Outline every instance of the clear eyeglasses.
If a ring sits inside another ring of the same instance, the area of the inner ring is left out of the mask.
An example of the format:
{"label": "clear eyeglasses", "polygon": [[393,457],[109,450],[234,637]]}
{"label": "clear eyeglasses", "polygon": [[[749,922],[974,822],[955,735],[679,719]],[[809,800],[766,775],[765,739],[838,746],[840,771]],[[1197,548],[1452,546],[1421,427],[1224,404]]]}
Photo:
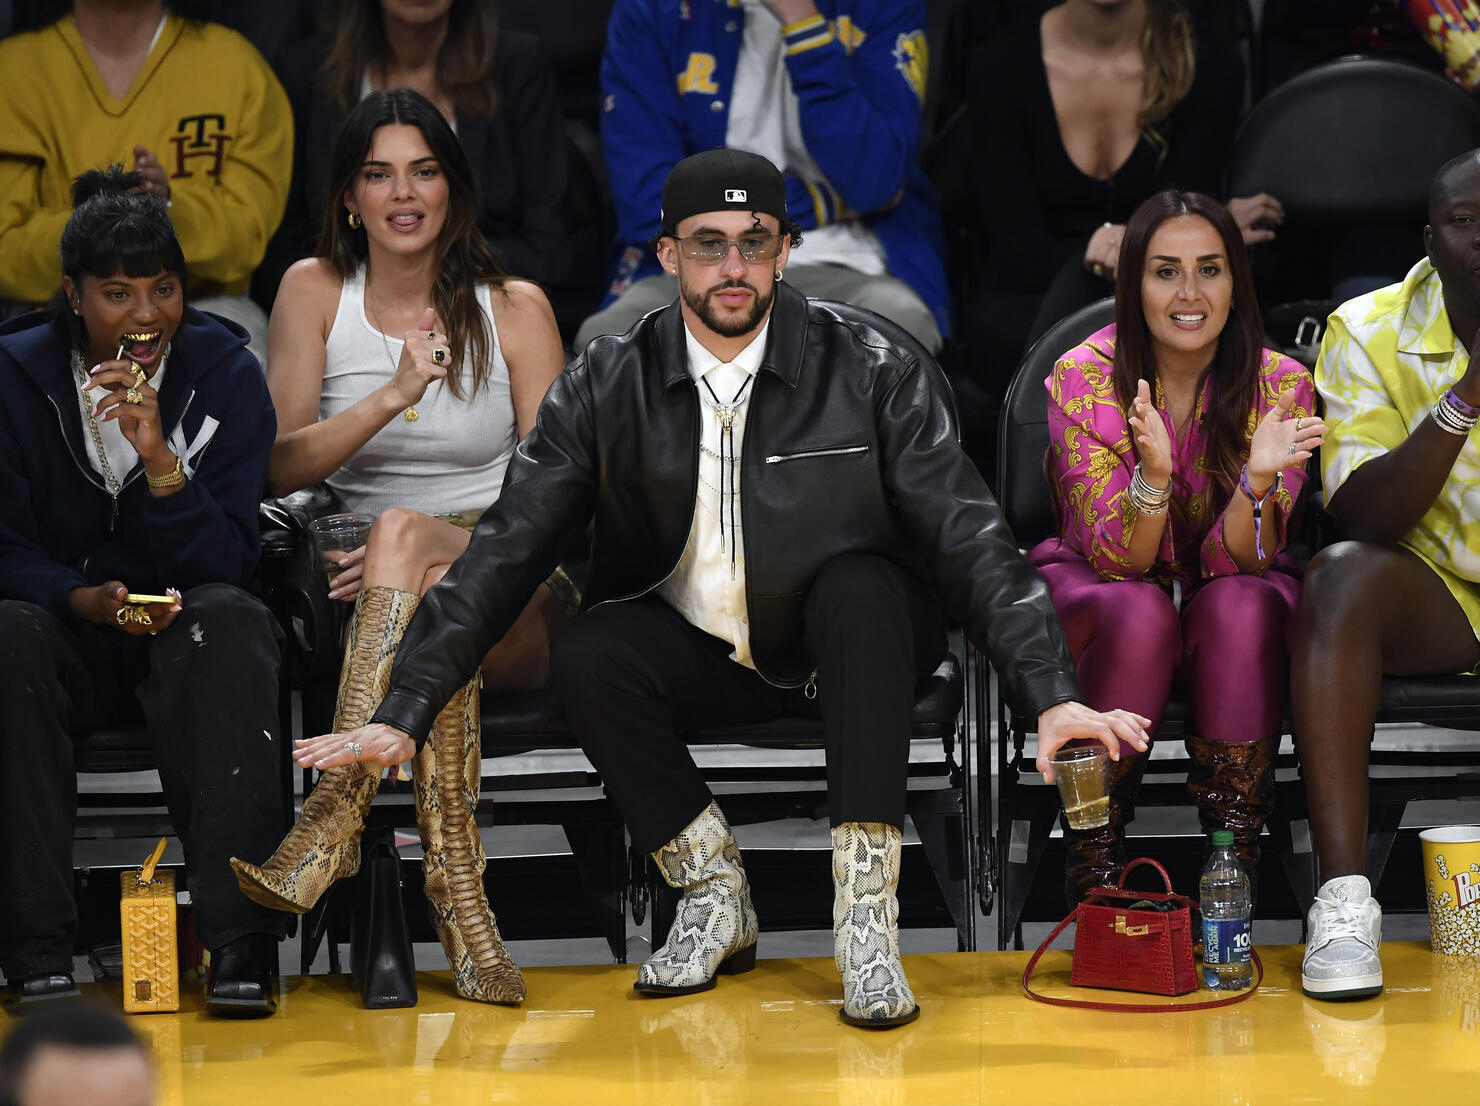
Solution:
{"label": "clear eyeglasses", "polygon": [[767,235],[755,234],[736,239],[727,239],[712,235],[700,235],[675,238],[684,257],[693,261],[712,264],[723,261],[727,256],[732,246],[738,248],[741,256],[746,262],[758,262],[772,260],[780,253],[781,234]]}

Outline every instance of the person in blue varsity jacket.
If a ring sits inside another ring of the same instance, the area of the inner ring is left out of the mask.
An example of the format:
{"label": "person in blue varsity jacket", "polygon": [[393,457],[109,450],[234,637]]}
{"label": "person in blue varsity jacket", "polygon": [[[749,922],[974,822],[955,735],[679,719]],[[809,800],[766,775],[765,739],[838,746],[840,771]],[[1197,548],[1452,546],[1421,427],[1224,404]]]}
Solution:
{"label": "person in blue varsity jacket", "polygon": [[883,314],[937,353],[950,324],[939,221],[930,185],[915,163],[928,65],[924,0],[617,0],[610,19],[602,72],[602,138],[619,227],[604,308],[584,322],[577,335],[577,352],[597,335],[624,332],[639,317],[677,298],[677,282],[659,268],[649,241],[659,228],[659,192],[670,169],[685,156],[720,146],[762,154],[785,171],[788,208],[806,235],[784,278],[808,296],[848,302]]}

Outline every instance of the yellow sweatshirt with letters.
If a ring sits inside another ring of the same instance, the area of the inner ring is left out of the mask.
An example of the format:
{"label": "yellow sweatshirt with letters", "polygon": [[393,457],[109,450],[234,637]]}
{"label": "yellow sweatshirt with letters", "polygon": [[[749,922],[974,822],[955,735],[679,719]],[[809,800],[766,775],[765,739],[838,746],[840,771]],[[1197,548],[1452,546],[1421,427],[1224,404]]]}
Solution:
{"label": "yellow sweatshirt with letters", "polygon": [[0,298],[41,304],[60,287],[59,237],[71,212],[70,181],[82,172],[116,162],[132,169],[134,145],[145,146],[158,158],[170,180],[170,210],[196,292],[242,293],[282,215],[290,180],[293,146],[293,123],[289,102],[271,69],[248,41],[217,23],[189,23],[172,13],[124,99],[116,99],[102,82],[70,15],[49,27],[0,40],[0,228]]}

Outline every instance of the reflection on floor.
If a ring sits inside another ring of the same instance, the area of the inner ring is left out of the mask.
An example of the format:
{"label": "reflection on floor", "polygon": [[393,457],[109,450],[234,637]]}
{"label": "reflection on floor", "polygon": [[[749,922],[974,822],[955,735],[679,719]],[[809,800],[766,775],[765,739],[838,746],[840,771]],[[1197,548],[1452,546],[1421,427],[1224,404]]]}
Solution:
{"label": "reflection on floor", "polygon": [[[784,1103],[948,1106],[983,1103],[1391,1103],[1466,1097],[1480,1068],[1480,962],[1432,955],[1425,943],[1391,942],[1382,946],[1387,992],[1378,999],[1348,1004],[1311,1002],[1298,991],[1299,945],[1265,948],[1266,983],[1248,1002],[1214,1012],[1121,1014],[1064,1010],[1027,1001],[1018,985],[1026,953],[943,953],[906,956],[906,967],[923,1009],[918,1023],[879,1034],[847,1028],[836,1018],[841,992],[830,959],[772,959],[704,994],[660,1001],[634,995],[630,965],[529,969],[529,999],[521,1009],[480,1006],[456,998],[447,973],[421,973],[419,1007],[396,1011],[363,1011],[344,976],[289,977],[278,1016],[258,1022],[233,1022],[205,1017],[193,992],[186,1012],[135,1018],[159,1062],[163,1104],[462,1103],[617,1104]],[[1034,983],[1049,993],[1067,993],[1068,953],[1045,956]],[[118,1005],[117,986],[84,985],[90,995]],[[1085,997],[1136,1000],[1103,992],[1079,992]]]}

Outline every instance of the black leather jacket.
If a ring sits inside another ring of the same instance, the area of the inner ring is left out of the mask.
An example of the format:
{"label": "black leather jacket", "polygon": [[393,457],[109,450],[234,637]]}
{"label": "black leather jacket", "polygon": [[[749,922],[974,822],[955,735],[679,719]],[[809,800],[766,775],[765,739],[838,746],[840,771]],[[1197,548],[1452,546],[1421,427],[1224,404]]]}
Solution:
{"label": "black leather jacket", "polygon": [[[764,359],[751,390],[741,460],[741,502],[751,649],[759,674],[776,685],[804,683],[813,669],[802,645],[801,616],[808,589],[822,565],[844,552],[867,552],[887,557],[937,586],[946,605],[991,659],[1012,702],[1030,715],[1080,696],[1069,651],[1043,580],[1023,558],[986,484],[960,448],[948,387],[933,360],[905,332],[871,313],[837,303],[810,301],[783,283],[777,289]],[[632,598],[652,590],[676,568],[689,534],[696,499],[699,401],[688,370],[684,323],[676,304],[646,317],[625,335],[600,337],[550,386],[533,429],[515,451],[500,498],[479,520],[467,551],[423,600],[399,649],[388,694],[374,717],[423,741],[436,713],[515,620],[530,596],[594,517],[594,539],[583,607]]]}

